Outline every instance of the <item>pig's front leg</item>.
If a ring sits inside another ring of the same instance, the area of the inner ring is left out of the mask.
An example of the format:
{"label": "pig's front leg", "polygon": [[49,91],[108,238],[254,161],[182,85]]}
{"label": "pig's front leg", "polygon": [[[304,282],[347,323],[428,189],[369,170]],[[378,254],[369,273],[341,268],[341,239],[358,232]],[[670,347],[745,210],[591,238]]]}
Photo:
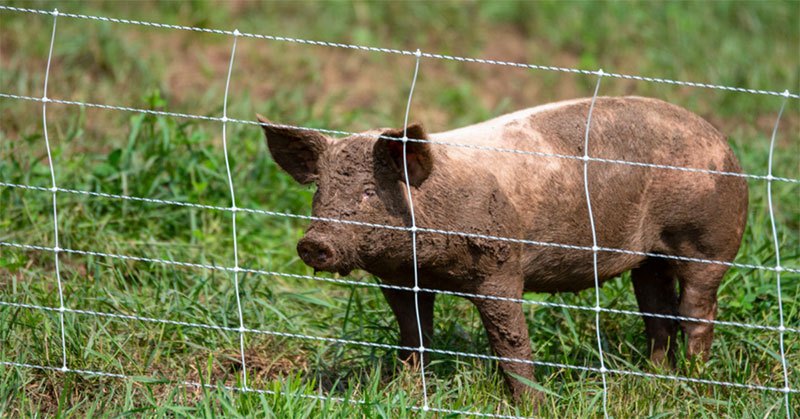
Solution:
{"label": "pig's front leg", "polygon": [[[517,302],[482,298],[472,298],[471,300],[478,310],[486,330],[493,352],[499,357],[515,359],[515,361],[507,360],[500,360],[499,364],[505,374],[505,378],[513,396],[517,400],[533,398],[536,403],[541,399],[543,395],[528,385],[515,378],[514,374],[534,382],[533,365],[530,361],[531,355],[531,346],[526,322],[521,302]],[[509,298],[521,298],[522,290],[522,279],[515,276],[510,277],[491,277],[481,288],[480,294]]]}
{"label": "pig's front leg", "polygon": [[[418,348],[420,345],[416,306],[414,292],[382,288],[383,293],[391,308],[394,313],[400,329],[400,346]],[[420,322],[422,328],[423,346],[429,349],[433,330],[433,313],[435,293],[419,292],[418,295]],[[398,354],[400,360],[407,362],[414,366],[418,365],[419,351],[400,350]],[[427,353],[423,352],[423,361],[427,365],[429,358]]]}

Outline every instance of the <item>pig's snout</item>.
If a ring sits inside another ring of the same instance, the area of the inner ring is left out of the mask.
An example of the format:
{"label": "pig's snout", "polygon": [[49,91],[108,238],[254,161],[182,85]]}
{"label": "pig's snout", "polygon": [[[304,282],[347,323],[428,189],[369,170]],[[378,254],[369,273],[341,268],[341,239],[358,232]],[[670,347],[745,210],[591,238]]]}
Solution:
{"label": "pig's snout", "polygon": [[306,236],[298,242],[297,249],[300,258],[308,265],[316,269],[326,271],[330,271],[335,263],[335,258],[336,254],[333,248],[329,244],[317,239]]}

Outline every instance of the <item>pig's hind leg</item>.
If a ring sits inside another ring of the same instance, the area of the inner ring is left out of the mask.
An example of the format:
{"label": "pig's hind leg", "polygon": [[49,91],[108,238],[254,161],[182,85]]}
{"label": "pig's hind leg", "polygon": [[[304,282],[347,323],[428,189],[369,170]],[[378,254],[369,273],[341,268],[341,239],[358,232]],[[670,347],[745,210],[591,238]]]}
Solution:
{"label": "pig's hind leg", "polygon": [[699,356],[705,360],[709,357],[713,338],[714,322],[716,317],[717,305],[717,291],[725,273],[729,269],[726,265],[692,262],[672,262],[680,284],[680,299],[678,311],[681,316],[700,319],[704,321],[681,321],[681,327],[687,339],[687,357]]}
{"label": "pig's hind leg", "polygon": [[650,258],[637,268],[632,271],[632,280],[637,301],[641,312],[645,314],[652,314],[656,316],[643,315],[650,357],[654,364],[662,366],[670,366],[674,361],[676,343],[678,328],[678,323],[675,319],[656,317],[659,315],[674,316],[678,315],[678,300],[675,277],[668,262],[662,259]]}

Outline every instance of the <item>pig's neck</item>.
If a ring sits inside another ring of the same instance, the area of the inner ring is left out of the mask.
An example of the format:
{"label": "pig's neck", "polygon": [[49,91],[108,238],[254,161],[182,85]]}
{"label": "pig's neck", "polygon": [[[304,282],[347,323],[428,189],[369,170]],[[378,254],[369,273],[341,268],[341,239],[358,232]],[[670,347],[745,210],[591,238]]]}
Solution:
{"label": "pig's neck", "polygon": [[[440,166],[424,184],[412,190],[416,227],[423,229],[416,234],[416,266],[419,286],[446,289],[469,289],[471,284],[477,285],[485,279],[518,262],[519,245],[505,241],[479,238],[474,235],[496,235],[515,238],[519,233],[512,230],[517,226],[515,209],[499,186],[491,172],[447,164],[440,158]],[[384,229],[372,232],[377,240],[370,242],[370,249],[362,253],[361,268],[390,284],[414,287],[414,261],[410,231]],[[433,229],[466,234],[454,234],[429,231]],[[410,216],[404,223],[410,227]]]}

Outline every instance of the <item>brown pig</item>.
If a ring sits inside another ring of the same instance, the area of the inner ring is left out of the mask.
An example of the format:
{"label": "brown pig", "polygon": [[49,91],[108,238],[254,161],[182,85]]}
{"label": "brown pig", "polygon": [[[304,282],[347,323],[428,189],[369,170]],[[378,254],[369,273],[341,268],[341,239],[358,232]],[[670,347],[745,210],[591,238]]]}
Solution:
{"label": "brown pig", "polygon": [[[595,287],[592,251],[485,238],[480,235],[592,247],[592,237],[584,187],[583,160],[480,149],[488,147],[577,156],[582,156],[590,99],[579,99],[530,108],[467,127],[435,134],[426,133],[418,123],[407,127],[407,138],[428,140],[406,142],[408,177],[418,232],[416,238],[419,287],[519,299],[524,292],[574,292]],[[745,226],[748,196],[747,183],[740,177],[593,161],[588,162],[588,184],[599,247],[731,262],[737,253]],[[403,142],[381,137],[403,138],[403,129],[380,129],[336,140],[314,131],[275,126],[260,117],[274,161],[301,184],[316,183],[311,213],[317,217],[404,227],[412,227],[404,170]],[[639,97],[597,97],[589,134],[589,155],[593,157],[740,173],[740,166],[722,134],[700,117],[682,108],[658,100]],[[600,250],[596,259],[600,283],[631,270],[636,299],[642,312],[714,320],[717,308],[717,289],[728,267],[723,265]],[[411,231],[314,220],[296,247],[303,262],[318,270],[345,274],[361,268],[389,284],[414,287]],[[470,297],[480,314],[496,356],[527,360],[531,355],[531,345],[522,305],[514,301]],[[660,363],[671,360],[679,324],[688,342],[688,355],[709,356],[714,324],[644,316],[651,360]],[[400,346],[428,348],[433,331],[434,293],[419,292],[418,300],[423,342],[417,327],[414,293],[383,288],[383,292],[396,317],[400,331]],[[513,375],[533,380],[533,365],[523,362],[499,361],[514,398],[539,395]],[[416,352],[400,354],[403,359],[416,359]],[[427,228],[470,234],[444,234]],[[458,143],[469,147],[440,144],[435,142]]]}

